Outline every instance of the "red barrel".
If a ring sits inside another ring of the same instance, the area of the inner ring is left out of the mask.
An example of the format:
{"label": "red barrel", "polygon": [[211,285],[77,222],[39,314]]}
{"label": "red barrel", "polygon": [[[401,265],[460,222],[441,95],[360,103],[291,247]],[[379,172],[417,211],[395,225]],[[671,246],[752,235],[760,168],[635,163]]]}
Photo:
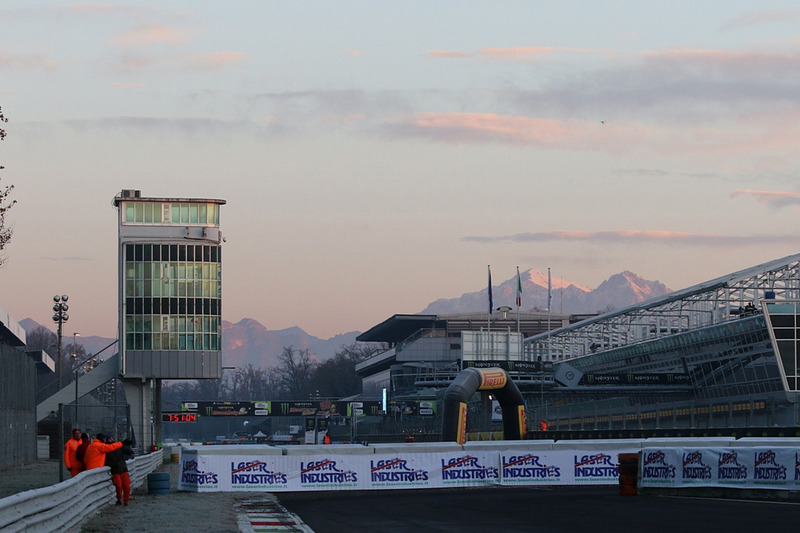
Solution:
{"label": "red barrel", "polygon": [[626,453],[618,455],[619,487],[619,495],[638,495],[638,490],[637,486],[638,482],[639,458],[639,453]]}

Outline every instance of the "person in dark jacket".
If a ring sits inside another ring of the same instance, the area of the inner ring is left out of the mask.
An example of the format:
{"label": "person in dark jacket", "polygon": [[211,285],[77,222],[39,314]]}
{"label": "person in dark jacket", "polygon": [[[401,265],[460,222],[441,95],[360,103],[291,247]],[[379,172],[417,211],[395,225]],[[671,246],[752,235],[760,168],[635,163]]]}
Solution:
{"label": "person in dark jacket", "polygon": [[88,447],[91,442],[90,436],[86,433],[81,434],[81,442],[76,450],[76,458],[79,468],[81,472],[86,470],[85,461],[85,454]]}
{"label": "person in dark jacket", "polygon": [[[123,505],[127,506],[130,499],[131,482],[126,461],[134,456],[134,454],[131,448],[132,443],[130,439],[125,439],[122,443],[122,447],[107,453],[105,459],[105,465],[109,467],[112,477],[112,482],[116,489],[116,494],[117,498],[116,505]],[[109,437],[106,440],[107,445],[113,443],[113,438]]]}

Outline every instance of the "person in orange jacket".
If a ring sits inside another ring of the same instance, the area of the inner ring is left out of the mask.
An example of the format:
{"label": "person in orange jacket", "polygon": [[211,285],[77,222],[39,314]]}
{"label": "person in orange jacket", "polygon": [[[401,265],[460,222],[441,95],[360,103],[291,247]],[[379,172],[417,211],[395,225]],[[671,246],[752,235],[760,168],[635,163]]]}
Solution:
{"label": "person in orange jacket", "polygon": [[122,447],[124,443],[120,442],[116,442],[111,444],[105,444],[105,435],[102,433],[98,433],[94,441],[91,442],[87,448],[84,460],[86,466],[86,470],[89,470],[105,466],[106,454]]}
{"label": "person in orange jacket", "polygon": [[83,470],[83,464],[77,459],[76,454],[77,449],[81,442],[81,430],[78,428],[73,428],[72,437],[65,445],[64,454],[64,462],[66,467],[70,472],[71,476],[74,477]]}

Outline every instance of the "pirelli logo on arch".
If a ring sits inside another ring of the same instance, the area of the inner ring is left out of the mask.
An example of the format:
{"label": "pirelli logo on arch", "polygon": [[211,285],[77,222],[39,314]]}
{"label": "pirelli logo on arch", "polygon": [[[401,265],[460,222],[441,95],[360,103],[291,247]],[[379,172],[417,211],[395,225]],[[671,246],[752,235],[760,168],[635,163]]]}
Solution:
{"label": "pirelli logo on arch", "polygon": [[481,373],[482,383],[478,390],[491,390],[504,388],[507,383],[507,375],[504,370],[497,368],[492,369],[477,369]]}

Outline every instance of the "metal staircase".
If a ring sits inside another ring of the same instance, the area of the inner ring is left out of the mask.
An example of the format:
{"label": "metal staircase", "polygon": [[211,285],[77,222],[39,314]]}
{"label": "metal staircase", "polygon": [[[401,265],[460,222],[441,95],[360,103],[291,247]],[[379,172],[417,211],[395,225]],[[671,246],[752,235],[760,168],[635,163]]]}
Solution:
{"label": "metal staircase", "polygon": [[[91,372],[81,375],[77,381],[77,398],[82,397],[111,380],[116,378],[119,374],[119,355],[118,353],[97,365]],[[57,392],[37,405],[37,422],[40,421],[58,411],[59,404],[67,404],[74,403],[76,399],[76,382],[72,381]]]}

